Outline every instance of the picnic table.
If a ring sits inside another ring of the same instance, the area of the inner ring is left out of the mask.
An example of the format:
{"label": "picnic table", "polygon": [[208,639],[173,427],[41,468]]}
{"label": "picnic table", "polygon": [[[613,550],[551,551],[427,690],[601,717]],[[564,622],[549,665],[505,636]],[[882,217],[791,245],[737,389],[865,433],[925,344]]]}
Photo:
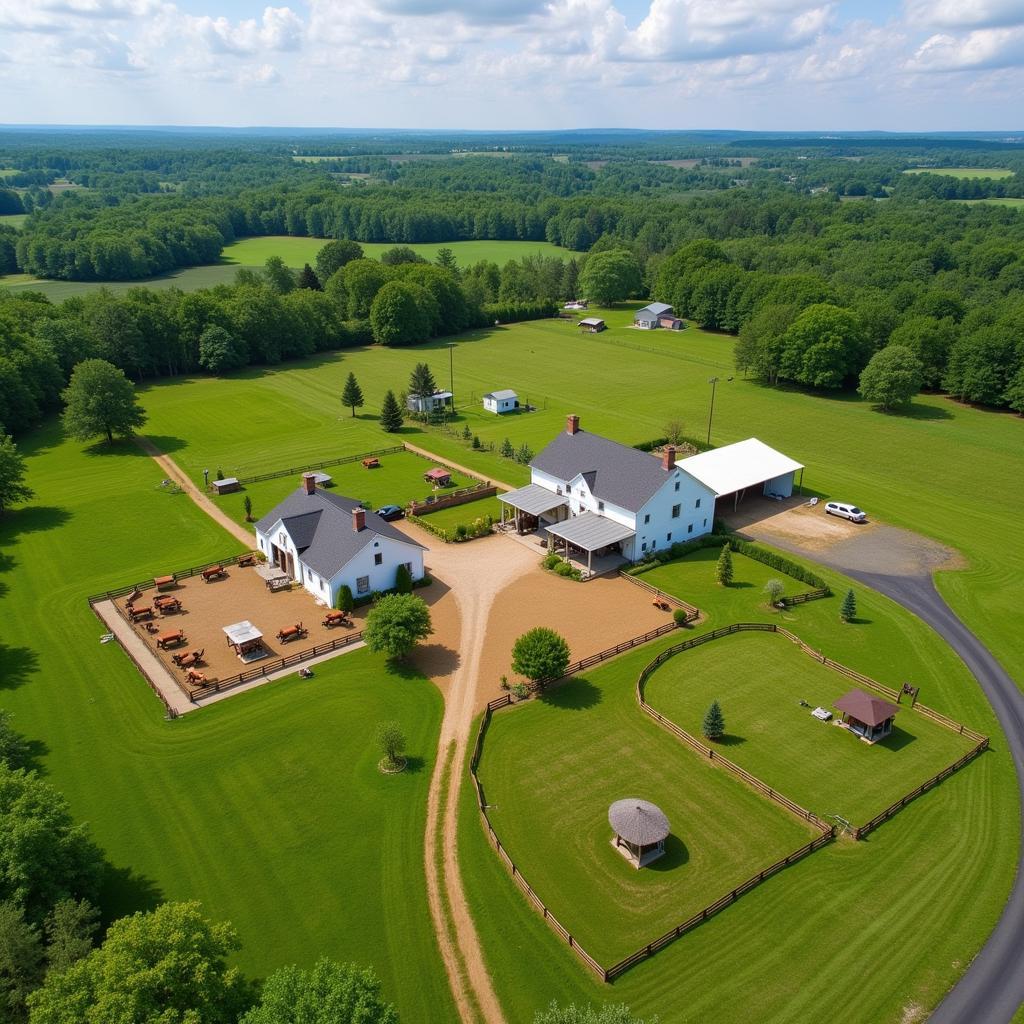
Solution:
{"label": "picnic table", "polygon": [[347,612],[338,610],[339,611],[328,611],[322,621],[322,625],[329,628],[338,625],[351,626],[352,622]]}
{"label": "picnic table", "polygon": [[292,626],[284,627],[277,632],[277,639],[283,642],[288,642],[306,635],[307,631],[303,626],[301,622]]}
{"label": "picnic table", "polygon": [[202,570],[201,575],[204,582],[209,582],[215,579],[226,576],[227,574],[223,566],[219,564]]}
{"label": "picnic table", "polygon": [[205,648],[186,653],[173,655],[172,659],[177,666],[181,668],[190,668],[202,663]]}
{"label": "picnic table", "polygon": [[207,681],[206,675],[202,672],[191,669],[187,672],[186,679],[189,684],[198,685],[204,685]]}
{"label": "picnic table", "polygon": [[157,636],[156,641],[157,647],[163,649],[185,643],[186,639],[182,629],[177,631],[164,633]]}
{"label": "picnic table", "polygon": [[164,615],[173,612],[180,612],[182,608],[180,599],[170,595],[165,595],[156,598],[153,603],[163,616]]}
{"label": "picnic table", "polygon": [[237,564],[240,567],[250,567],[254,565],[256,561],[256,555],[252,553],[251,553],[238,557]]}
{"label": "picnic table", "polygon": [[162,590],[172,586],[175,584],[175,578],[173,574],[156,577],[154,579],[154,584],[158,590]]}
{"label": "picnic table", "polygon": [[379,468],[380,464],[378,457],[372,457],[370,458],[363,458],[362,463],[363,467],[367,469]]}
{"label": "picnic table", "polygon": [[138,622],[140,619],[153,617],[153,610],[151,606],[137,607],[129,606],[127,610],[133,622]]}

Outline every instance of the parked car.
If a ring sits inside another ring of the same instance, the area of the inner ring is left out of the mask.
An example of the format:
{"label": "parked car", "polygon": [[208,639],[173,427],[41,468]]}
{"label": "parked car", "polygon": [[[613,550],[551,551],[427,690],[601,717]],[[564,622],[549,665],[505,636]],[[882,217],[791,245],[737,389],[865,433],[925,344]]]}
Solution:
{"label": "parked car", "polygon": [[402,508],[396,505],[390,504],[377,509],[375,514],[379,516],[386,521],[393,521],[401,518],[405,515]]}
{"label": "parked car", "polygon": [[826,514],[838,516],[858,523],[866,521],[866,514],[855,505],[837,502],[828,502],[825,506],[825,510]]}

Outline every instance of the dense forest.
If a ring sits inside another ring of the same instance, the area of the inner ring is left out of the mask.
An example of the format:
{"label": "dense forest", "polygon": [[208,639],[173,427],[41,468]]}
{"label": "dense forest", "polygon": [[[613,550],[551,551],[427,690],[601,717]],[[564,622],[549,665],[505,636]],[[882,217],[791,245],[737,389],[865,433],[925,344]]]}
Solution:
{"label": "dense forest", "polygon": [[[322,262],[298,276],[275,260],[261,273],[241,271],[235,284],[193,293],[137,288],[120,297],[104,292],[54,305],[35,292],[0,292],[0,424],[21,431],[54,406],[75,362],[88,357],[106,358],[135,378],[202,370],[217,372],[362,343],[406,344],[480,325],[549,314],[557,302],[590,292],[607,300],[649,296],[673,303],[682,315],[706,328],[738,334],[737,367],[772,384],[785,381],[812,388],[854,388],[872,357],[887,347],[908,355],[920,384],[974,402],[1024,411],[1024,217],[1016,208],[952,200],[1024,194],[1024,152],[1015,144],[988,139],[795,138],[629,133],[449,137],[394,134],[387,137],[209,136],[167,133],[69,133],[67,146],[28,132],[0,132],[0,213],[28,213],[21,226],[0,225],[0,272],[86,281],[139,280],[176,268],[216,262],[226,244],[247,236],[287,235],[396,244],[384,261],[366,260],[351,242],[326,247]],[[404,245],[473,239],[547,240],[578,255],[462,267],[449,256],[428,267]],[[976,168],[970,175],[942,173],[958,166]]]}

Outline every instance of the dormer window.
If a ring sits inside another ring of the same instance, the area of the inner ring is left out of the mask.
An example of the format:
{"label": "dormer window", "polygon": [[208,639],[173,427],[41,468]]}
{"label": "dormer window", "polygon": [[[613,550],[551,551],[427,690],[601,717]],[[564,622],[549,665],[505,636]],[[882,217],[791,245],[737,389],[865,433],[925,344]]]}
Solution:
{"label": "dormer window", "polygon": [[598,511],[602,513],[605,509],[605,504],[604,502],[599,500],[598,503]]}

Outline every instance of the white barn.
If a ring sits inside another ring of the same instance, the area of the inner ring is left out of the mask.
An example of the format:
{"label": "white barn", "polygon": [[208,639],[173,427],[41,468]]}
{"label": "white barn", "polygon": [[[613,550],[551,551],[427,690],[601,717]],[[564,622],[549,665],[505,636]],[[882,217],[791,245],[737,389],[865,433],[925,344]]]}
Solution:
{"label": "white barn", "polygon": [[804,466],[756,438],[749,439],[692,456],[680,463],[686,471],[710,489],[718,500],[731,497],[734,510],[747,492],[757,492],[769,497],[787,498],[791,496],[797,484],[797,472],[801,487]]}
{"label": "white barn", "polygon": [[414,581],[424,576],[423,547],[372,512],[368,512],[354,499],[326,492],[316,487],[314,473],[303,474],[303,485],[255,524],[257,548],[265,554],[269,562],[279,567],[319,600],[333,608],[341,585],[349,585],[354,598],[395,588],[398,566],[404,563]]}
{"label": "white barn", "polygon": [[651,330],[661,328],[680,330],[685,327],[685,323],[675,315],[672,306],[664,303],[651,303],[634,314],[633,326],[640,329]]}
{"label": "white barn", "polygon": [[502,389],[483,395],[483,407],[486,411],[497,414],[515,411],[519,406],[518,395],[514,390]]}

